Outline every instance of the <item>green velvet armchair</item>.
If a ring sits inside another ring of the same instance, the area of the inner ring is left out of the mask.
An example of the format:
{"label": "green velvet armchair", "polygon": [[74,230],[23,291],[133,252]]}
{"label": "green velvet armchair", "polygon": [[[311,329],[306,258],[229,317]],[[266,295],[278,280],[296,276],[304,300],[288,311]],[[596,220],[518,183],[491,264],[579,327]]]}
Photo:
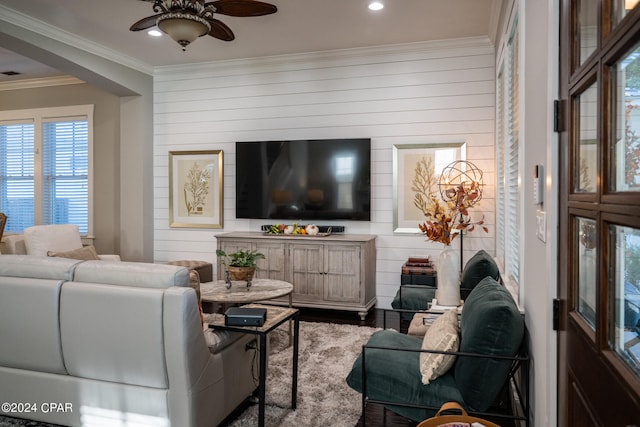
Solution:
{"label": "green velvet armchair", "polygon": [[[525,333],[524,319],[508,290],[491,276],[482,279],[470,292],[462,308],[459,325],[459,351],[443,351],[421,350],[423,340],[391,330],[378,331],[372,336],[355,362],[347,378],[348,385],[363,395],[363,416],[368,403],[378,403],[401,415],[417,421],[432,417],[445,402],[454,401],[460,404],[471,414],[484,416],[505,389],[516,392],[521,408],[514,414],[495,414],[501,417],[523,420],[528,425],[529,400],[528,393],[529,358],[523,344]],[[455,356],[455,363],[445,373],[426,384],[422,380],[420,370],[420,353],[449,354]]]}

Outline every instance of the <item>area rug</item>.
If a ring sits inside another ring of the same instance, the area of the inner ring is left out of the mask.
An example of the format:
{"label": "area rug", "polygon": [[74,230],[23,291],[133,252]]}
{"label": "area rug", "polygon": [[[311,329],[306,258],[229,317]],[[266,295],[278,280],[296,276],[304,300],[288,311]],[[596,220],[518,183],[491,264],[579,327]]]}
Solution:
{"label": "area rug", "polygon": [[[290,409],[291,395],[292,349],[289,347],[288,328],[286,324],[270,334],[270,353],[268,362],[265,421],[267,426],[294,427],[318,426],[351,427],[356,426],[361,414],[361,395],[347,386],[345,379],[363,345],[376,330],[374,328],[325,323],[300,322],[299,365],[297,408],[294,412]],[[230,422],[229,427],[255,427],[258,423],[258,403],[252,399],[251,405],[234,420]],[[0,427],[49,427],[49,424],[0,416]]]}
{"label": "area rug", "polygon": [[[325,323],[300,322],[299,367],[297,405],[295,412],[290,409],[291,397],[292,348],[285,348],[288,343],[288,329],[282,327],[270,334],[270,353],[268,363],[265,420],[267,426],[295,427],[312,426],[352,427],[356,425],[361,415],[361,396],[347,385],[345,379],[364,344],[377,329],[366,327]],[[228,427],[253,427],[257,425],[258,406],[256,401],[235,420]]]}

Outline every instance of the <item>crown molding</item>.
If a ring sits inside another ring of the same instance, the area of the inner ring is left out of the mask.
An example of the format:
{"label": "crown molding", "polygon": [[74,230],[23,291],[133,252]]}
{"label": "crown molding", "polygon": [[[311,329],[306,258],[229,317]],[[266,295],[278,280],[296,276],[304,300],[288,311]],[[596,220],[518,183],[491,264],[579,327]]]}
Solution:
{"label": "crown molding", "polygon": [[409,43],[358,48],[341,49],[335,50],[278,55],[261,57],[178,65],[160,66],[154,68],[154,77],[170,76],[180,72],[189,72],[192,76],[199,71],[207,73],[232,69],[247,68],[257,71],[269,67],[287,65],[288,69],[293,64],[318,63],[349,59],[366,58],[371,59],[377,57],[409,56],[413,54],[420,54],[457,49],[468,49],[480,53],[482,48],[493,53],[495,48],[489,37],[485,36]]}
{"label": "crown molding", "polygon": [[102,58],[122,65],[143,73],[150,75],[153,73],[153,67],[136,59],[104,46],[79,37],[76,35],[14,10],[0,4],[0,20],[5,20],[10,23],[24,29],[51,39],[84,51]]}
{"label": "crown molding", "polygon": [[71,76],[61,76],[58,77],[27,79],[5,82],[0,82],[0,91],[16,90],[23,89],[30,89],[46,87],[79,84],[86,83],[83,81]]}

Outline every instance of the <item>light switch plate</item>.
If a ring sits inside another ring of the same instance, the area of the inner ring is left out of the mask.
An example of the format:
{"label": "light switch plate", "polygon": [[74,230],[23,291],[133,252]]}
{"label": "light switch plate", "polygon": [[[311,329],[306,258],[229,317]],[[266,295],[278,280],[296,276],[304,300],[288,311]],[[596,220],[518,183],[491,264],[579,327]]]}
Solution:
{"label": "light switch plate", "polygon": [[546,242],[546,211],[536,210],[536,224],[537,222],[536,233],[537,237],[543,242]]}

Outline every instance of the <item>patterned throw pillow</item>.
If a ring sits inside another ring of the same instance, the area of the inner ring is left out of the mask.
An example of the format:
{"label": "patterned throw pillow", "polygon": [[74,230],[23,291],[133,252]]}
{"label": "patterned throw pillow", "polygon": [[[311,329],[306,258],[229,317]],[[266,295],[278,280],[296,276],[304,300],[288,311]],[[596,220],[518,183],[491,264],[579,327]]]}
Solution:
{"label": "patterned throw pillow", "polygon": [[85,247],[63,252],[48,251],[46,256],[53,257],[59,257],[72,259],[83,260],[98,260],[100,259],[96,251],[94,246],[85,246]]}
{"label": "patterned throw pillow", "polygon": [[[459,348],[459,327],[457,310],[448,310],[436,319],[426,332],[421,348],[424,350],[449,351],[456,352]],[[452,355],[432,353],[420,353],[420,370],[423,384],[427,384],[445,373],[453,366],[456,356]]]}

